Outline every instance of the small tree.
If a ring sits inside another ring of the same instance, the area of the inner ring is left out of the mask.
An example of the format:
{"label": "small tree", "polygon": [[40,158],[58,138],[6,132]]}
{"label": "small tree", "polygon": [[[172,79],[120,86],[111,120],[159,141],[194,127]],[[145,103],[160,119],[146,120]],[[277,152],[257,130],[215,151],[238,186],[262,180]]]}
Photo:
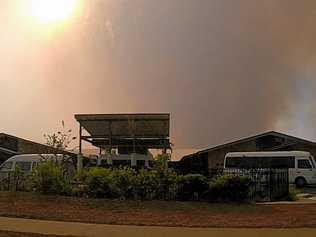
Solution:
{"label": "small tree", "polygon": [[69,149],[72,142],[72,141],[76,139],[77,138],[72,135],[72,130],[70,129],[66,130],[64,121],[62,121],[62,129],[56,133],[50,134],[44,134],[44,138],[46,139],[46,145],[52,148],[55,152],[55,153],[64,154],[67,152],[65,151],[72,151],[75,149]]}
{"label": "small tree", "polygon": [[[76,140],[76,137],[72,135],[72,131],[71,129],[67,129],[66,130],[64,121],[62,119],[62,129],[52,134],[44,134],[44,138],[46,139],[46,145],[50,147],[51,148],[50,153],[52,153],[55,157],[55,161],[57,164],[58,156],[61,156],[61,164],[65,166],[65,171],[67,171],[67,166],[69,165],[70,161],[69,152],[73,151],[74,149],[75,148],[70,149],[70,146],[73,141]],[[72,160],[73,166],[76,163]]]}

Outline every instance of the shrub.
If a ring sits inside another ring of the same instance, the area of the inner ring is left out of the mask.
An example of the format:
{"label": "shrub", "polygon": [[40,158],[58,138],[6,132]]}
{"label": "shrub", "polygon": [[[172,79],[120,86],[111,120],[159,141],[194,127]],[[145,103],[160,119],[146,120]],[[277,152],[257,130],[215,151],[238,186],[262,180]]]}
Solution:
{"label": "shrub", "polygon": [[212,180],[210,184],[209,189],[205,197],[210,201],[222,201],[243,202],[249,200],[251,193],[251,188],[253,183],[249,177],[243,176],[239,176],[223,175],[225,176],[220,176]]}
{"label": "shrub", "polygon": [[148,200],[156,199],[158,195],[159,191],[159,176],[157,172],[153,170],[151,170],[141,169],[136,176],[134,184],[134,190],[133,188],[134,196],[137,199],[150,199]]}
{"label": "shrub", "polygon": [[47,161],[39,164],[33,171],[30,178],[31,180],[31,186],[33,190],[45,194],[60,194],[67,195],[71,193],[71,188],[70,179],[65,177],[65,170],[63,166],[59,165],[52,161]]}
{"label": "shrub", "polygon": [[115,192],[115,196],[116,196],[122,199],[129,199],[134,197],[134,188],[136,180],[136,174],[135,170],[132,169],[127,167],[122,167],[124,168],[113,169],[112,172],[114,183],[114,187],[116,188],[112,191]]}
{"label": "shrub", "polygon": [[184,201],[193,200],[197,200],[207,191],[209,186],[207,178],[205,176],[198,174],[187,174],[189,175],[179,176],[178,179],[178,183],[179,187],[178,196],[179,199]]}
{"label": "shrub", "polygon": [[99,168],[91,168],[87,171],[86,176],[83,181],[84,183],[87,187],[87,192],[90,197],[99,198],[111,198],[116,197],[117,190],[116,190],[113,172],[112,171],[111,169]]}
{"label": "shrub", "polygon": [[297,194],[300,192],[294,187],[290,187],[289,189],[288,196],[286,198],[287,201],[294,201],[298,200]]}

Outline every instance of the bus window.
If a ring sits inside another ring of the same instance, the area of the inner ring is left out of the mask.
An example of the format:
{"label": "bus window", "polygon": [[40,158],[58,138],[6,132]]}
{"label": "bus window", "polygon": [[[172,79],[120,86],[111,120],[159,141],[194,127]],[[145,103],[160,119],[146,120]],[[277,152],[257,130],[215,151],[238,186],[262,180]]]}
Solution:
{"label": "bus window", "polygon": [[226,158],[226,162],[225,164],[226,168],[236,168],[240,167],[242,162],[242,158],[240,157],[228,157]]}
{"label": "bus window", "polygon": [[315,168],[315,163],[314,165],[313,157],[311,155],[309,158],[313,168]]}
{"label": "bus window", "polygon": [[113,160],[112,163],[114,167],[125,166],[131,166],[131,161],[129,160]]}
{"label": "bus window", "polygon": [[298,160],[298,168],[301,169],[311,169],[312,167],[310,161],[307,159],[301,159],[303,160]]}
{"label": "bus window", "polygon": [[25,161],[19,161],[17,162],[16,163],[16,167],[19,166],[22,172],[26,172],[31,170],[31,162]]}
{"label": "bus window", "polygon": [[226,160],[226,168],[243,168],[247,169],[252,168],[294,168],[295,166],[295,158],[293,157],[227,157]]}

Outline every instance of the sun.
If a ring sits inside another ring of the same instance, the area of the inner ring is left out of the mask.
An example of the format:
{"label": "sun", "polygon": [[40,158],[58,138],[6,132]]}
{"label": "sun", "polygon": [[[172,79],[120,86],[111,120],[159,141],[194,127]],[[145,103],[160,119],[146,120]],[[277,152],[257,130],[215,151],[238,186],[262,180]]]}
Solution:
{"label": "sun", "polygon": [[38,21],[41,23],[53,23],[67,20],[73,16],[77,9],[79,4],[79,0],[31,0],[30,5],[31,9],[30,9],[32,17],[33,17]]}

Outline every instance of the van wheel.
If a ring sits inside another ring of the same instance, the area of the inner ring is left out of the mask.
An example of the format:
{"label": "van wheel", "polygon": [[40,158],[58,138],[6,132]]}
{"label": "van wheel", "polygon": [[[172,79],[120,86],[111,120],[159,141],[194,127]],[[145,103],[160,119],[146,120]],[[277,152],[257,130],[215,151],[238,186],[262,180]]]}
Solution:
{"label": "van wheel", "polygon": [[297,178],[295,181],[296,187],[301,188],[305,186],[306,184],[306,180],[304,178],[300,177],[301,178]]}

